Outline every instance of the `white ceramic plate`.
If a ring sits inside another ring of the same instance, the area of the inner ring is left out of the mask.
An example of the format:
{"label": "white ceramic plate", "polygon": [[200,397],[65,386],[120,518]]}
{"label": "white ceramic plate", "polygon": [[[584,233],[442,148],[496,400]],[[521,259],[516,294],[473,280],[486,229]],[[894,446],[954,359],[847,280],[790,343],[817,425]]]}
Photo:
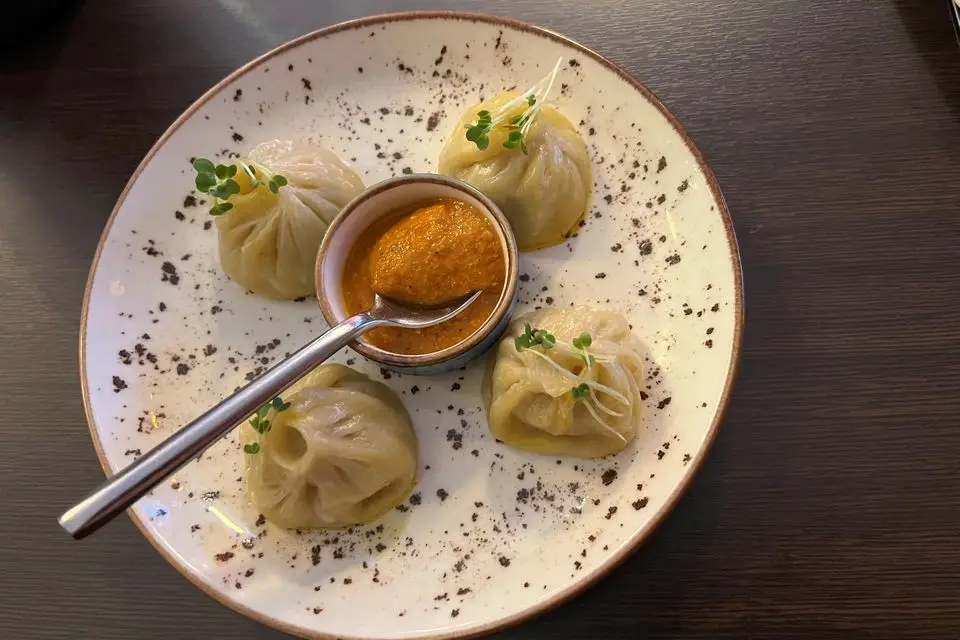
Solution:
{"label": "white ceramic plate", "polygon": [[336,357],[396,389],[415,419],[423,468],[412,502],[375,523],[348,531],[292,532],[266,524],[246,499],[236,435],[225,439],[130,510],[142,533],[191,581],[226,605],[283,631],[310,637],[447,638],[485,633],[527,618],[581,591],[626,557],[669,510],[706,454],[728,401],[740,350],[743,312],[738,253],[728,214],[712,174],[678,123],[648,90],[604,58],[558,35],[517,22],[481,16],[415,13],[367,18],[318,31],[282,46],[230,75],[188,109],[151,150],[125,189],[104,232],[86,291],[81,334],[81,370],[87,415],[98,453],[108,473],[119,470],[260,370],[326,328],[315,300],[276,304],[247,293],[222,275],[216,253],[216,233],[204,206],[191,206],[192,156],[222,157],[275,137],[316,136],[356,168],[368,185],[405,171],[434,171],[441,145],[464,108],[503,89],[531,84],[564,57],[555,103],[580,129],[594,156],[594,195],[586,223],[569,243],[521,257],[521,306],[589,304],[614,307],[626,314],[651,353],[645,414],[637,441],[618,456],[597,461],[540,457],[500,445],[489,435],[479,400],[481,365],[447,376],[415,378],[387,374],[349,350]]}

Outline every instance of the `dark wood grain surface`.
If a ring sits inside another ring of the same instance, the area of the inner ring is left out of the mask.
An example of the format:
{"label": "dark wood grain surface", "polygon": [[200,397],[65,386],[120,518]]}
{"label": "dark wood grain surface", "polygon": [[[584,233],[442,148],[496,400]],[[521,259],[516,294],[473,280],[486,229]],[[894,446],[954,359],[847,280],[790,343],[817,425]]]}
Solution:
{"label": "dark wood grain surface", "polygon": [[0,638],[31,639],[280,638],[202,595],[165,562],[124,518],[82,544],[71,541],[55,524],[60,511],[103,477],[84,424],[77,367],[77,337],[82,291],[102,226],[129,175],[166,126],[207,88],[243,62],[295,36],[345,19],[387,10],[440,7],[481,10],[537,22],[573,37],[615,60],[650,86],[681,119],[713,165],[733,215],[743,259],[747,306],[745,350],[734,400],[711,456],[677,508],[644,546],[607,580],[562,608],[503,634],[502,638],[960,637],[960,85],[960,55],[945,1],[725,0],[413,2],[343,1],[87,0],[27,45],[0,55],[0,304]]}

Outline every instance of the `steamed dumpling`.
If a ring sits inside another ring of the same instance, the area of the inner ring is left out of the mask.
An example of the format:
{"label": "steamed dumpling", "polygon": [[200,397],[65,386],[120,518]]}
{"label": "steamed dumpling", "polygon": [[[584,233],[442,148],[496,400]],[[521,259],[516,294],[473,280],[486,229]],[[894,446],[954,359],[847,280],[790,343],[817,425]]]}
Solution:
{"label": "steamed dumpling", "polygon": [[253,503],[271,522],[286,528],[328,528],[349,526],[373,520],[403,501],[415,485],[418,460],[417,441],[409,415],[397,396],[384,385],[343,365],[327,364],[319,367],[282,395],[289,407],[279,412],[271,408],[266,417],[271,426],[262,437],[248,422],[242,426],[241,441],[244,445],[260,444],[257,453],[245,453],[248,488]]}
{"label": "steamed dumpling", "polygon": [[242,161],[249,163],[265,182],[276,173],[286,178],[288,183],[275,194],[264,186],[250,189],[251,179],[242,169],[235,178],[241,187],[241,193],[230,197],[232,209],[217,217],[221,266],[226,274],[243,287],[271,299],[293,299],[314,293],[314,267],[319,246],[328,226],[344,205],[364,189],[363,182],[357,174],[330,151],[310,141],[275,140],[257,145]]}
{"label": "steamed dumpling", "polygon": [[489,133],[489,146],[483,151],[465,137],[467,126],[477,122],[477,113],[482,110],[493,111],[520,95],[515,92],[506,92],[471,108],[462,116],[442,150],[439,162],[439,173],[464,180],[493,200],[501,209],[511,224],[520,250],[529,251],[563,242],[586,211],[592,186],[591,163],[587,147],[570,121],[554,108],[544,106],[534,120],[526,138],[528,153],[524,154],[520,148],[509,149],[502,146],[508,135],[504,127],[497,127]]}
{"label": "steamed dumpling", "polygon": [[[635,437],[640,419],[644,352],[639,340],[631,333],[627,319],[615,312],[585,307],[560,309],[544,309],[517,318],[497,347],[484,381],[483,396],[489,427],[494,437],[517,448],[548,455],[566,455],[589,458],[620,452]],[[523,335],[527,325],[554,335],[556,345],[551,348],[535,347],[518,350],[515,337]],[[573,341],[585,332],[592,338],[586,353],[594,358],[589,368],[582,353],[573,347]],[[586,384],[589,392],[585,397],[577,398],[574,389]]]}

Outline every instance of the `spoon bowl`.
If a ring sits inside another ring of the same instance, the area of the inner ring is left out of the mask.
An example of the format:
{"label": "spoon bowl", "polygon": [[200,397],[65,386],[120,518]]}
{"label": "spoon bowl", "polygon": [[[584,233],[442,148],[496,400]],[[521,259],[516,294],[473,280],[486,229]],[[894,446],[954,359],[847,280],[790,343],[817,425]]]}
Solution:
{"label": "spoon bowl", "polygon": [[376,294],[373,308],[367,312],[371,319],[384,322],[386,326],[394,326],[411,329],[417,329],[431,327],[446,321],[463,311],[481,295],[482,291],[476,291],[462,298],[455,299],[441,306],[411,306],[380,295]]}

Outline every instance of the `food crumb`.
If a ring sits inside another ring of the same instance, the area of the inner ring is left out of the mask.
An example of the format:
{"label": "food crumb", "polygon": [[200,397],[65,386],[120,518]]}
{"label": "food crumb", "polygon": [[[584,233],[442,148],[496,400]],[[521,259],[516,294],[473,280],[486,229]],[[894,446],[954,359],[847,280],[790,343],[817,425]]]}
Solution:
{"label": "food crumb", "polygon": [[608,486],[616,479],[618,474],[616,470],[612,468],[605,470],[601,477],[603,485]]}

